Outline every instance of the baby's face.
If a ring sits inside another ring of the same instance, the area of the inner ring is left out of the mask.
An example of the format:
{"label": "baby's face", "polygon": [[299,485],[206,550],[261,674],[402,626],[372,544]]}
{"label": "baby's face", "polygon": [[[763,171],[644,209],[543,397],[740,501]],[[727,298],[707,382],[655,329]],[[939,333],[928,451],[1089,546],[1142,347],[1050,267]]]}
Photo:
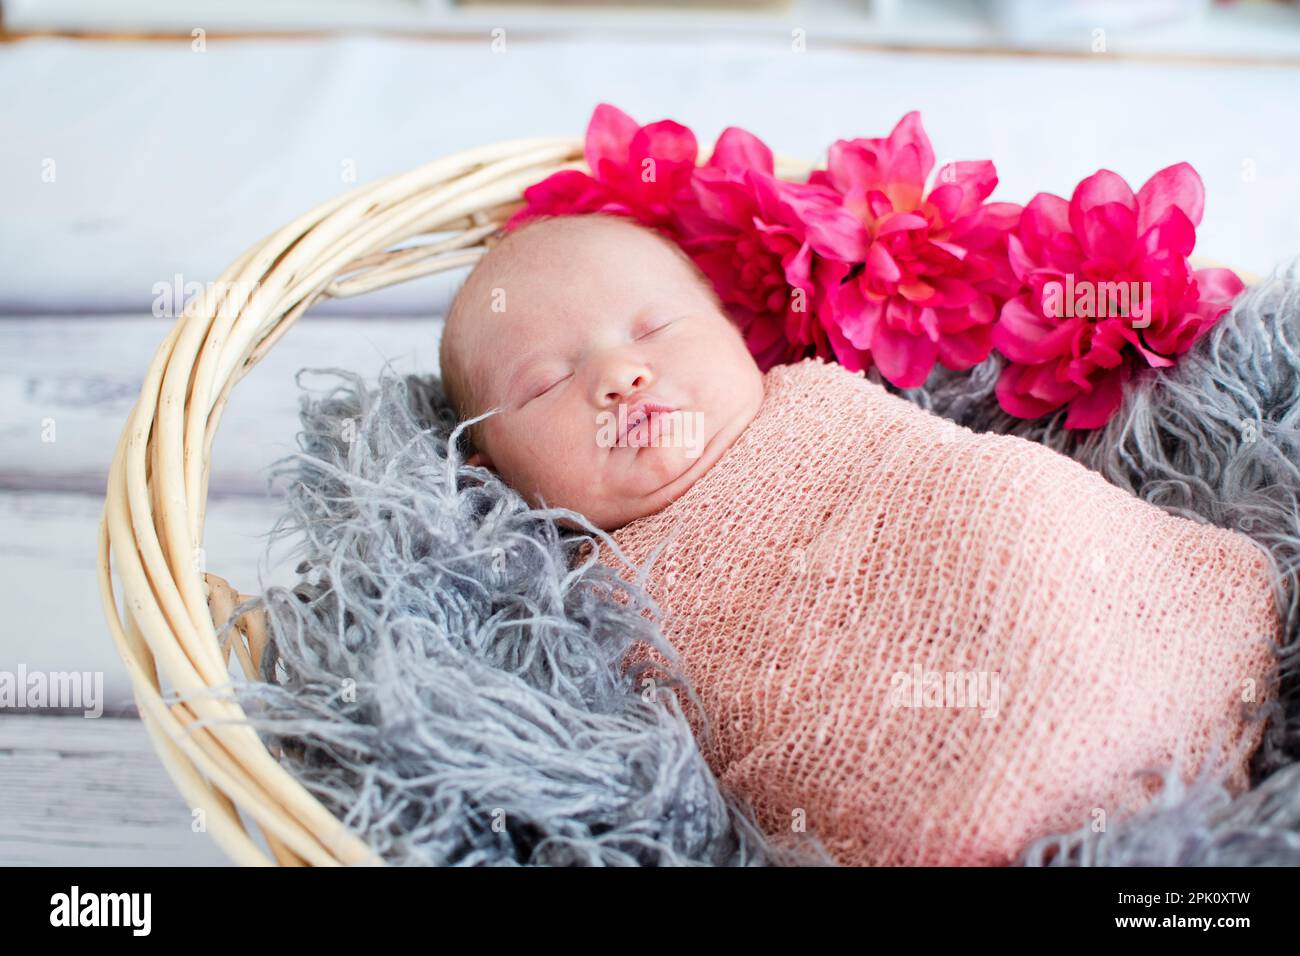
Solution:
{"label": "baby's face", "polygon": [[572,508],[608,531],[657,511],[681,494],[723,454],[753,418],[763,397],[763,378],[738,331],[684,261],[642,228],[593,216],[538,223],[509,250],[511,261],[493,272],[458,329],[464,371],[474,381],[475,415],[499,405],[503,410],[481,422],[479,454],[470,462],[490,466],[534,505]]}

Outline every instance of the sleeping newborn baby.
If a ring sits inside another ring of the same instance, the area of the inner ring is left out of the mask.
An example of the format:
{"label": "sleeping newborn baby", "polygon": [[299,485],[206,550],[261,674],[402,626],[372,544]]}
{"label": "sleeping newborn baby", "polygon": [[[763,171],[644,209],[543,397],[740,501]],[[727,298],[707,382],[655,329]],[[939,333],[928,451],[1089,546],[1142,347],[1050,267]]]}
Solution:
{"label": "sleeping newborn baby", "polygon": [[[708,762],[721,783],[748,801],[772,840],[810,831],[845,865],[1006,864],[1034,837],[1078,827],[1100,830],[1151,802],[1166,766],[1188,781],[1199,772],[1219,774],[1233,793],[1243,790],[1264,723],[1250,716],[1276,693],[1273,648],[1281,637],[1265,550],[1243,534],[1168,514],[1060,453],[1019,437],[974,432],[932,414],[859,375],[814,358],[761,373],[704,276],[673,243],[622,218],[586,215],[537,219],[503,237],[474,268],[452,305],[440,349],[444,385],[461,418],[473,418],[471,463],[492,469],[534,505],[570,507],[611,533],[599,556],[625,574],[654,558],[646,588],[664,610],[663,628],[701,705],[683,704]],[[639,643],[623,666],[640,665],[651,680],[670,662]]]}

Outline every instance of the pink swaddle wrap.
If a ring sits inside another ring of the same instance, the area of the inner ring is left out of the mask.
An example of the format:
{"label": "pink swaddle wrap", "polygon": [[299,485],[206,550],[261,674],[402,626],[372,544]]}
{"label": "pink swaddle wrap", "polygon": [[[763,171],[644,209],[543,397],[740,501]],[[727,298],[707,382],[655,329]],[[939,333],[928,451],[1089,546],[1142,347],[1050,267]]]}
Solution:
{"label": "pink swaddle wrap", "polygon": [[[665,612],[664,630],[702,701],[713,735],[702,738],[698,712],[679,694],[709,764],[721,782],[752,802],[760,825],[776,839],[802,826],[819,836],[838,862],[851,865],[1006,864],[1033,837],[1126,816],[1149,800],[1159,781],[1140,772],[1178,762],[1184,780],[1222,751],[1234,793],[1246,786],[1248,757],[1262,738],[1263,722],[1244,718],[1244,704],[1275,694],[1272,646],[1281,636],[1264,550],[1243,534],[1167,514],[1063,455],[1019,437],[976,433],[929,413],[840,366],[809,360],[767,372],[763,402],[753,422],[718,462],[675,502],[612,535],[638,565],[668,538],[647,585]],[[665,659],[643,643],[624,662]]]}

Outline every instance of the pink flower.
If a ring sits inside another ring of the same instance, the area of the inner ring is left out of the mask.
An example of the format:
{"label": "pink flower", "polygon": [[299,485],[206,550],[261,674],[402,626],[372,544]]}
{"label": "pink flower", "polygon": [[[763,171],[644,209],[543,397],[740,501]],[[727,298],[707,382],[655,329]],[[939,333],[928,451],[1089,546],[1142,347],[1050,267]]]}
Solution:
{"label": "pink flower", "polygon": [[734,127],[724,131],[708,164],[697,169],[692,181],[695,203],[678,207],[682,245],[713,284],[722,302],[740,327],[759,367],[765,371],[773,365],[795,361],[811,353],[830,357],[828,338],[816,318],[822,293],[814,278],[814,264],[819,257],[858,258],[865,252],[865,234],[860,224],[841,207],[839,196],[830,189],[777,179],[770,150],[751,134]]}
{"label": "pink flower", "polygon": [[924,186],[936,159],[917,112],[904,115],[887,139],[839,140],[829,150],[828,170],[813,172],[808,182],[832,188],[841,195],[844,206],[867,228],[869,246],[859,262],[825,262],[821,281],[829,289],[821,319],[838,361],[854,371],[875,363],[886,379],[903,388],[923,385],[936,360],[953,370],[967,369],[986,359],[992,348],[991,331],[999,305],[1019,288],[1006,260],[1006,238],[1021,210],[1011,203],[983,203],[998,181],[992,162],[957,162],[942,167],[928,196]]}
{"label": "pink flower", "polygon": [[630,116],[612,105],[601,103],[593,111],[585,136],[584,155],[591,174],[572,169],[556,173],[523,191],[526,204],[504,226],[505,232],[536,216],[604,212],[628,216],[647,226],[671,234],[675,205],[690,200],[690,179],[696,164],[698,149],[696,138],[688,128],[668,119],[640,127]]}
{"label": "pink flower", "polygon": [[1009,245],[1010,265],[1025,287],[1023,293],[1005,303],[993,332],[993,345],[1009,359],[995,388],[1001,407],[1011,415],[1033,419],[1069,405],[1065,428],[1097,428],[1120,407],[1124,386],[1139,367],[1168,367],[1225,313],[1244,284],[1227,269],[1191,270],[1187,261],[1203,211],[1204,185],[1190,164],[1181,163],[1156,172],[1135,195],[1121,176],[1103,169],[1078,184],[1070,201],[1041,192],[1027,205]]}

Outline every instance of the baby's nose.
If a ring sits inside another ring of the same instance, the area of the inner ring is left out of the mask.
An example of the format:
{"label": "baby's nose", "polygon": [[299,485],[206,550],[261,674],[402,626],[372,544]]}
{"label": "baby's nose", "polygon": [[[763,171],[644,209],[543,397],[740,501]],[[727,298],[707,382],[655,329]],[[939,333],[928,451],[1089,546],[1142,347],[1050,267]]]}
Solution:
{"label": "baby's nose", "polygon": [[623,360],[611,363],[600,379],[597,398],[599,404],[612,405],[627,401],[628,397],[646,389],[653,383],[653,373],[644,363]]}

